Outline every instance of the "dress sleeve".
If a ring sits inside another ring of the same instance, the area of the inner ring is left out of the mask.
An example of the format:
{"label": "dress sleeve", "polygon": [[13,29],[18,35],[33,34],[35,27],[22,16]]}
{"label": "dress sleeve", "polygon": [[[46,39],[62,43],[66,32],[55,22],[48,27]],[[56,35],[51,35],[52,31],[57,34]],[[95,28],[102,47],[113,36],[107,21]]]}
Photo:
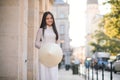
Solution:
{"label": "dress sleeve", "polygon": [[35,47],[39,49],[40,47],[41,42],[40,41],[42,38],[42,29],[39,29],[37,33],[35,43]]}
{"label": "dress sleeve", "polygon": [[39,42],[40,40],[41,37],[42,39],[42,29],[40,28],[37,33],[36,37],[36,41]]}

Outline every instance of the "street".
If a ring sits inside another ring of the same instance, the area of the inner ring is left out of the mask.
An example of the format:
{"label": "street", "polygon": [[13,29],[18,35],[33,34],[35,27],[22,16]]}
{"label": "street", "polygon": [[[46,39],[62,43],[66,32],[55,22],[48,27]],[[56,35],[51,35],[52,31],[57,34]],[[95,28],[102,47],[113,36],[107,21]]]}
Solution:
{"label": "street", "polygon": [[81,76],[78,74],[74,75],[72,74],[72,70],[71,69],[66,71],[65,69],[60,69],[59,72],[59,80],[85,80],[83,76]]}

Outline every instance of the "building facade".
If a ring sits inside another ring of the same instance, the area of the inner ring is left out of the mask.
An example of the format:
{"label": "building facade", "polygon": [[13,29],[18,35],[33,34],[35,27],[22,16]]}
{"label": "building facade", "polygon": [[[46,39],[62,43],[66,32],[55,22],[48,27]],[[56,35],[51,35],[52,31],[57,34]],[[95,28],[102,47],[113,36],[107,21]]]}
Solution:
{"label": "building facade", "polygon": [[95,27],[96,26],[93,27],[94,22],[93,24],[93,22],[96,17],[96,15],[98,15],[100,13],[98,4],[98,0],[87,0],[87,4],[86,15],[86,57],[91,57],[92,54],[90,45],[89,44],[90,40],[91,42],[91,33],[95,30],[97,26]]}
{"label": "building facade", "polygon": [[54,0],[1,0],[0,3],[0,45],[1,43],[0,50],[0,80],[39,80],[38,60],[38,51],[39,50],[35,49],[34,44],[37,31],[39,27],[41,21],[41,17],[43,13],[44,12],[52,7]]}
{"label": "building facade", "polygon": [[63,1],[64,0],[55,0],[55,2],[53,6],[53,10],[52,10],[55,16],[56,21],[56,25],[58,29],[60,37],[61,42],[60,45],[62,47],[64,55],[65,65],[71,64],[70,63],[70,58],[71,52],[70,45],[69,30],[69,26],[70,28],[69,23],[69,18],[68,20],[69,14],[69,4],[68,3]]}

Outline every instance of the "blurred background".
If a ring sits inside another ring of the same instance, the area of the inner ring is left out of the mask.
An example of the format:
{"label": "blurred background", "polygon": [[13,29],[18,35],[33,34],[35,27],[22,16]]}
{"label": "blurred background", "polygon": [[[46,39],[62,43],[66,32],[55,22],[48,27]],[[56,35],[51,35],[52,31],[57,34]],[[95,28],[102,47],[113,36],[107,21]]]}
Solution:
{"label": "blurred background", "polygon": [[[63,74],[68,74],[68,76],[73,76],[75,77],[71,80],[77,80],[81,78],[81,80],[96,80],[100,79],[105,80],[109,79],[110,80],[119,80],[120,76],[120,40],[120,1],[118,0],[0,0],[0,56],[0,80],[39,80],[38,57],[38,51],[34,46],[37,31],[40,25],[43,13],[46,11],[51,11],[54,15],[57,28],[58,31],[60,35],[60,39],[61,41],[60,46],[63,50],[64,56],[61,62],[58,67],[59,68],[60,80],[70,80],[71,77],[62,77],[66,75],[60,75]],[[75,76],[73,74],[76,74],[80,77]],[[100,74],[102,75],[97,75]]]}

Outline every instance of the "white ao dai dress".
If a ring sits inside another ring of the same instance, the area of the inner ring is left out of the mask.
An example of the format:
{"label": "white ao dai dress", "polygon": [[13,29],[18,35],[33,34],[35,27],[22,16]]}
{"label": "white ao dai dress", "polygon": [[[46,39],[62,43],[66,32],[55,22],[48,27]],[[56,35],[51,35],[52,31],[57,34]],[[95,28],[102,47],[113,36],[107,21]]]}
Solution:
{"label": "white ao dai dress", "polygon": [[[58,66],[50,67],[52,68],[47,67],[40,63],[39,66],[39,68],[40,72],[39,70],[40,74],[39,72],[40,78],[39,76],[40,80],[58,80]],[[56,37],[54,32],[53,31],[52,27],[47,27],[44,32],[44,36],[42,41],[42,45],[43,45],[47,43],[56,43],[56,38],[55,40]],[[40,53],[39,52],[39,54],[40,54]]]}

